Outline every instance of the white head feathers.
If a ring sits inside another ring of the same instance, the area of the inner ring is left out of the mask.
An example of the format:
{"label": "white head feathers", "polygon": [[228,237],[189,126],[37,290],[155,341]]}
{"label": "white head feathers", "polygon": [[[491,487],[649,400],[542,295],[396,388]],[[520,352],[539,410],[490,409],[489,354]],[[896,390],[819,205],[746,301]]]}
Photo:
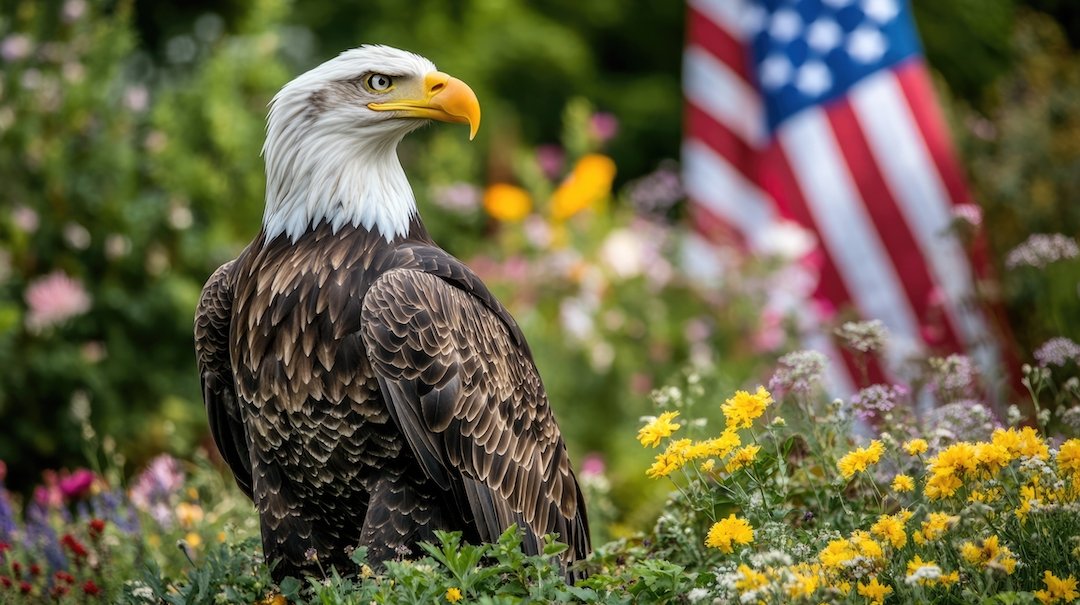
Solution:
{"label": "white head feathers", "polygon": [[414,196],[397,156],[396,147],[403,137],[426,121],[395,119],[387,112],[374,111],[366,105],[380,99],[365,83],[372,74],[419,78],[437,69],[432,62],[415,54],[383,46],[364,46],[345,52],[289,82],[272,100],[263,152],[267,174],[266,202],[263,225],[268,240],[284,233],[294,242],[308,229],[324,220],[330,223],[335,231],[348,224],[377,230],[388,240],[405,235],[416,208]]}

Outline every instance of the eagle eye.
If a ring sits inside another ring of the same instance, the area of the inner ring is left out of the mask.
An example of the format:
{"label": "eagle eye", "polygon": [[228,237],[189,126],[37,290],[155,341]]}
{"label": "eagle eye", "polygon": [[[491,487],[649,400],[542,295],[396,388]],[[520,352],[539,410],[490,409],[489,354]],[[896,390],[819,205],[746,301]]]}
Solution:
{"label": "eagle eye", "polygon": [[366,80],[366,84],[369,89],[375,92],[387,92],[393,85],[393,81],[390,76],[382,74],[371,74]]}

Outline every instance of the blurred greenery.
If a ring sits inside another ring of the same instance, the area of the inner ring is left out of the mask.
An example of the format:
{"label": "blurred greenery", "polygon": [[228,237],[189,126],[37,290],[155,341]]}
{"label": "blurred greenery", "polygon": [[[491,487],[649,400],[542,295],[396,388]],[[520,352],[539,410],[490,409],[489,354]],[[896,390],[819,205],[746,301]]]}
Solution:
{"label": "blurred greenery", "polygon": [[[729,253],[722,282],[704,282],[675,268],[681,247],[677,185],[650,202],[642,183],[667,183],[681,138],[680,64],[685,6],[677,2],[475,0],[345,3],[323,1],[245,0],[179,2],[51,0],[0,0],[0,181],[6,185],[0,207],[0,455],[9,466],[9,485],[28,486],[40,468],[77,464],[83,456],[72,408],[89,406],[94,422],[135,464],[164,449],[185,456],[208,444],[192,350],[191,317],[203,280],[254,236],[261,216],[263,179],[261,149],[266,103],[291,76],[361,42],[381,42],[421,52],[474,87],[484,104],[484,127],[471,145],[453,128],[429,128],[408,139],[400,149],[429,227],[440,244],[475,267],[518,317],[530,341],[576,460],[593,451],[605,456],[622,520],[647,518],[658,506],[641,474],[644,453],[626,444],[640,416],[653,409],[647,394],[691,363],[720,363],[714,388],[726,391],[753,379],[790,341],[756,349],[769,289],[785,281],[782,265]],[[1080,31],[1073,2],[1042,0],[993,2],[914,0],[924,42],[984,215],[990,257],[1003,280],[987,294],[1004,305],[1023,357],[1051,335],[1078,337],[1077,263],[1042,272],[1009,270],[1001,259],[1032,232],[1079,233],[1080,67],[1074,44]],[[533,200],[546,200],[578,158],[597,151],[611,156],[618,167],[615,196],[562,224],[540,202],[522,222],[499,223],[479,206],[484,185],[500,181],[521,184]],[[79,281],[92,302],[87,312],[41,327],[32,322],[28,291],[58,270]],[[610,114],[618,120],[613,138],[598,135],[592,119]],[[547,175],[540,157],[553,149],[563,156]],[[639,262],[627,271],[628,248]],[[447,203],[452,189],[465,203]]]}

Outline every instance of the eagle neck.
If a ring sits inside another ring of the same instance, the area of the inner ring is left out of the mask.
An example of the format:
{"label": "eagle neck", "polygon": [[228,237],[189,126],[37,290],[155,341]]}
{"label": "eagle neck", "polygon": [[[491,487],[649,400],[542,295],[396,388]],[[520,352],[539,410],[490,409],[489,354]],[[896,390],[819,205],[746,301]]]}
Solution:
{"label": "eagle neck", "polygon": [[352,136],[325,140],[280,141],[293,144],[266,148],[267,185],[263,229],[269,240],[285,233],[294,244],[304,233],[322,223],[329,224],[335,234],[345,226],[359,227],[378,232],[387,242],[408,236],[413,217],[417,214],[414,194],[395,150],[401,137],[379,140],[358,140]]}

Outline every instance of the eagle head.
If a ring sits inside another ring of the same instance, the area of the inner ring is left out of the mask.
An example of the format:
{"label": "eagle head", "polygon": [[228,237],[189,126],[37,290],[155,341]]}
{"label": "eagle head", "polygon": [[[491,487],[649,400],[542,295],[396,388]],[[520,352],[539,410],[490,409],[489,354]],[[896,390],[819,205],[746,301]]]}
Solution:
{"label": "eagle head", "polygon": [[475,94],[465,83],[437,70],[431,61],[413,53],[384,46],[366,45],[343,53],[290,81],[271,101],[263,152],[267,173],[266,206],[262,225],[268,240],[284,234],[294,241],[324,220],[336,231],[346,225],[378,230],[388,241],[408,233],[410,220],[416,212],[414,196],[397,157],[396,147],[405,135],[432,120],[469,124],[471,140],[480,126],[480,107]]}

